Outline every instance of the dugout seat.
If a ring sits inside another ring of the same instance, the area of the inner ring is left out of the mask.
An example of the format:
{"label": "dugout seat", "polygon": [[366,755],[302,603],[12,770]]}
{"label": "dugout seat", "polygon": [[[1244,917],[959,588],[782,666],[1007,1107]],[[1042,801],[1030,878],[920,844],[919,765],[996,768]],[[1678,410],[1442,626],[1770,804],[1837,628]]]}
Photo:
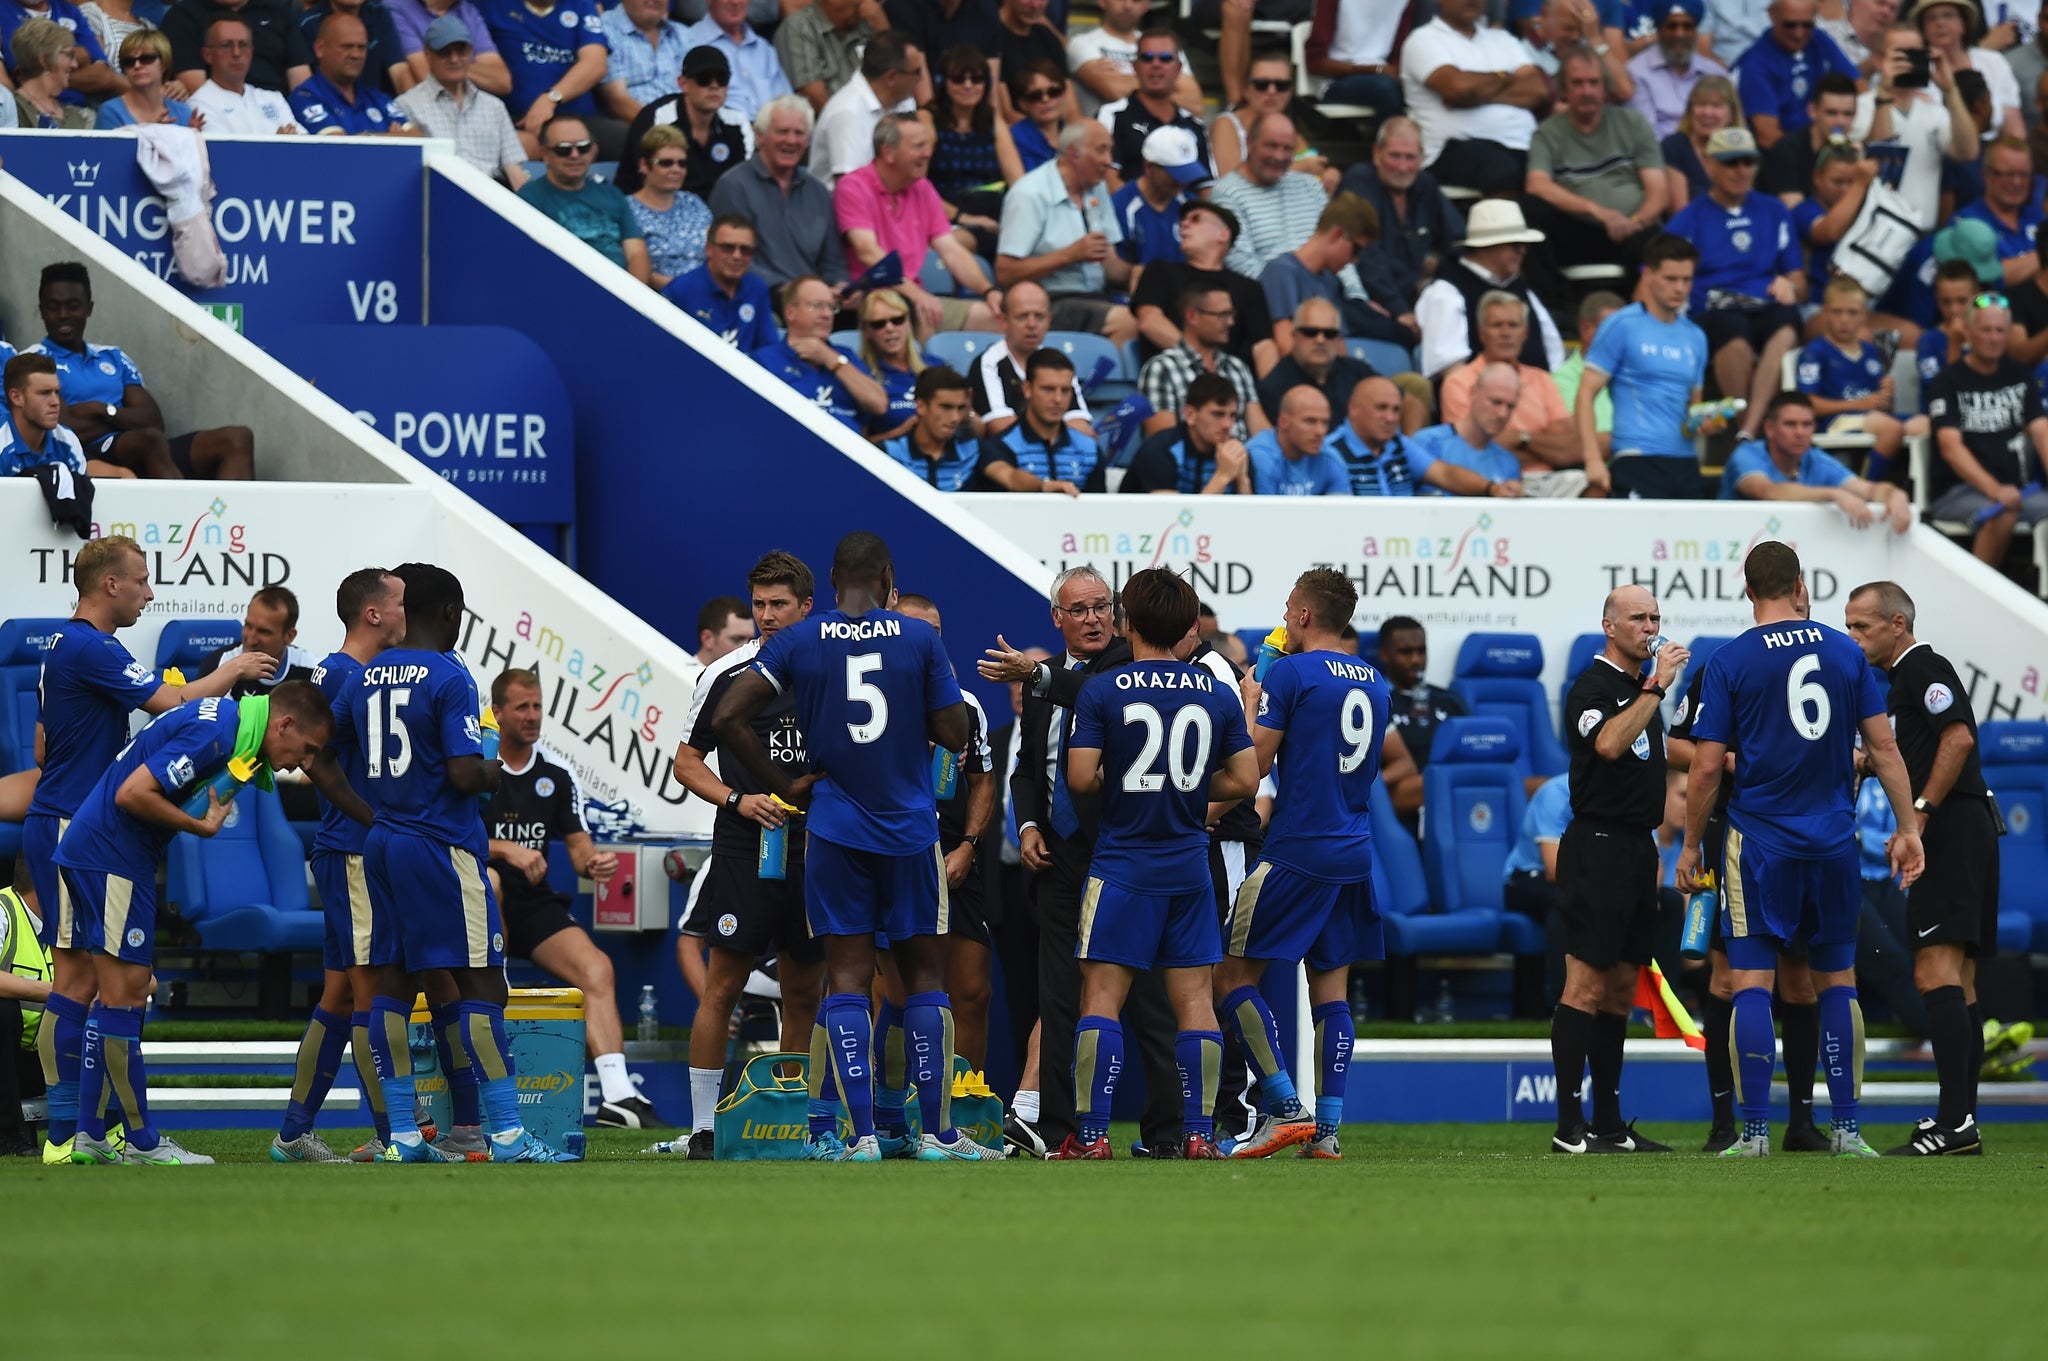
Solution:
{"label": "dugout seat", "polygon": [[[0,776],[31,769],[35,763],[35,733],[39,715],[39,686],[42,658],[52,635],[67,622],[56,618],[27,618],[0,622]],[[0,859],[18,855],[22,849],[21,824],[0,822]]]}
{"label": "dugout seat", "polygon": [[1568,693],[1571,685],[1604,649],[1606,644],[1605,635],[1599,631],[1577,635],[1569,646],[1567,664],[1563,682],[1563,692]]}
{"label": "dugout seat", "polygon": [[1450,719],[1440,725],[1424,777],[1422,860],[1436,916],[1421,927],[1421,948],[1432,953],[1490,953],[1503,948],[1502,896],[1503,864],[1519,828],[1526,803],[1516,731],[1508,721],[1493,716]]}
{"label": "dugout seat", "polygon": [[252,953],[259,956],[260,1006],[265,1017],[285,1014],[289,1009],[290,955],[321,952],[323,941],[323,916],[311,907],[303,845],[284,813],[279,797],[251,786],[240,792],[219,832],[209,840],[182,833],[170,842],[165,898],[197,933],[201,952]]}
{"label": "dugout seat", "polygon": [[1998,917],[1998,941],[2000,950],[2048,951],[2048,897],[2041,889],[2048,880],[2048,722],[1995,721],[1981,724],[1977,740],[1986,782],[1996,795],[2007,825],[2007,835],[1999,840],[2000,895]]}
{"label": "dugout seat", "polygon": [[154,668],[161,674],[168,667],[177,666],[189,680],[196,679],[199,665],[210,654],[222,648],[241,646],[241,624],[237,619],[181,619],[167,621],[158,639]]}
{"label": "dugout seat", "polygon": [[1451,690],[1464,700],[1473,715],[1503,719],[1515,727],[1521,755],[1516,764],[1523,775],[1552,776],[1563,772],[1569,765],[1569,756],[1556,734],[1550,698],[1542,685],[1543,655],[1541,642],[1534,634],[1476,633],[1467,636],[1458,652]]}

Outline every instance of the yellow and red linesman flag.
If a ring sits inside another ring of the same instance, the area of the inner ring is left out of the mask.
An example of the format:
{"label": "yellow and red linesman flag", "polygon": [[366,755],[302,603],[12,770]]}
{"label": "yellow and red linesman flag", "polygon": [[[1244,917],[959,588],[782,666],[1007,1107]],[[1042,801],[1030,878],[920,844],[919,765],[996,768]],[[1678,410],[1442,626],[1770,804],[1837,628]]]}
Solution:
{"label": "yellow and red linesman flag", "polygon": [[1682,1038],[1690,1049],[1705,1050],[1705,1039],[1698,1025],[1675,994],[1655,962],[1639,971],[1634,1006],[1648,1012],[1653,1020],[1657,1038]]}

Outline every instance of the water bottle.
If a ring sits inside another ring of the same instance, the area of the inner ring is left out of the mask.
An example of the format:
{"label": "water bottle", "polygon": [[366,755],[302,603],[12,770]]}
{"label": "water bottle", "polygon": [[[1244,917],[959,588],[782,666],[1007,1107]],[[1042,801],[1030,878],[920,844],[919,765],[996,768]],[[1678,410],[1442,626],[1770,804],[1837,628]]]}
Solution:
{"label": "water bottle", "polygon": [[787,816],[783,825],[773,828],[763,827],[760,834],[757,868],[757,878],[764,880],[785,880],[789,826],[787,818],[800,815],[800,810],[776,796],[771,796]]}
{"label": "water bottle", "polygon": [[1740,398],[1726,398],[1716,401],[1704,401],[1690,405],[1687,410],[1683,427],[1685,435],[1690,438],[1698,436],[1706,425],[1712,422],[1718,422],[1724,425],[1731,423],[1747,409],[1747,401]]}
{"label": "water bottle", "polygon": [[1286,652],[1287,640],[1287,630],[1284,624],[1272,629],[1262,642],[1254,659],[1253,672],[1255,681],[1263,683],[1271,664]]}
{"label": "water bottle", "polygon": [[480,739],[483,758],[487,760],[497,759],[500,750],[501,732],[492,707],[486,705],[480,714]]}
{"label": "water bottle", "polygon": [[[2006,508],[1998,502],[1994,501],[1978,510],[1973,518],[1973,525],[1981,526],[2004,512]],[[2043,490],[2043,483],[2039,480],[2034,480],[2021,487],[2019,491],[2023,501]]]}
{"label": "water bottle", "polygon": [[955,797],[958,788],[959,766],[959,755],[943,747],[935,747],[932,759],[932,774],[935,796],[939,802],[946,802]]}
{"label": "water bottle", "polygon": [[1711,924],[1719,908],[1719,900],[1712,874],[1702,876],[1707,886],[1688,897],[1680,950],[1682,958],[1694,961],[1704,960],[1707,955]]}
{"label": "water bottle", "polygon": [[654,985],[643,985],[638,1008],[637,1040],[651,1044],[659,1039],[659,1023],[658,1006]]}
{"label": "water bottle", "polygon": [[239,792],[254,778],[258,762],[247,758],[231,758],[223,768],[190,795],[181,806],[183,811],[195,818],[203,819],[207,814],[209,789],[215,794],[221,804],[231,803]]}

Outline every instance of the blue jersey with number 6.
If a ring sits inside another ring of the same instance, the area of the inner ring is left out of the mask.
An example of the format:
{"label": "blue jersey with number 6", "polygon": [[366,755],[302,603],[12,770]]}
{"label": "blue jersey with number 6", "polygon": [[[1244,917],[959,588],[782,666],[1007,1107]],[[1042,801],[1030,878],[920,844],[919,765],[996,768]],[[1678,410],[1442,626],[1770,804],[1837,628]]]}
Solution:
{"label": "blue jersey with number 6", "polygon": [[1728,809],[1729,825],[1768,850],[1793,858],[1814,859],[1831,856],[1855,841],[1853,755],[1860,722],[1885,715],[1886,705],[1870,666],[1856,643],[1844,633],[1807,620],[1757,625],[1720,649],[1709,662],[1691,724],[1694,739],[1726,743],[1736,754],[1734,790]]}
{"label": "blue jersey with number 6", "polygon": [[1196,891],[1209,886],[1207,815],[1211,777],[1230,757],[1250,745],[1239,695],[1206,669],[1176,662],[1143,661],[1090,678],[1079,693],[1069,749],[1098,749],[1103,755],[1100,830],[1088,873],[1108,883],[1143,893],[1168,894]]}
{"label": "blue jersey with number 6", "polygon": [[779,693],[794,693],[812,767],[820,773],[806,822],[809,833],[841,846],[899,857],[928,851],[939,840],[926,716],[962,702],[960,689],[937,633],[924,621],[881,610],[854,616],[837,610],[811,617],[772,635],[752,665]]}
{"label": "blue jersey with number 6", "polygon": [[475,797],[461,792],[447,780],[448,763],[457,756],[482,755],[479,696],[469,670],[454,654],[402,648],[386,651],[361,670],[338,709],[334,746],[344,750],[355,744],[363,754],[363,783],[378,824],[470,851],[480,859],[487,853],[487,838]]}
{"label": "blue jersey with number 6", "polygon": [[1285,733],[1276,764],[1277,798],[1261,858],[1316,880],[1339,883],[1364,882],[1371,878],[1369,798],[1378,776],[1391,695],[1391,684],[1373,667],[1334,651],[1281,656],[1268,670],[1256,718],[1257,726]]}

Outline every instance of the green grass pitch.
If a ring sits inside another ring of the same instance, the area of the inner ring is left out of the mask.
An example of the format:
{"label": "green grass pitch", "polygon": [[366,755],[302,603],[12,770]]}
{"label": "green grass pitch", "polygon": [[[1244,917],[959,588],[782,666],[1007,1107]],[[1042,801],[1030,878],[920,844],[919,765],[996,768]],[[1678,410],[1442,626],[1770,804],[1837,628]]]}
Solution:
{"label": "green grass pitch", "polygon": [[[193,1131],[188,1142],[230,1164],[213,1169],[43,1168],[28,1160],[0,1160],[8,1356],[410,1360],[485,1357],[1093,1357],[1333,1356],[1443,1358],[1723,1357],[2032,1359],[2044,1354],[2037,1309],[2048,1248],[2048,1125],[1991,1125],[1982,1159],[1844,1162],[1806,1154],[1732,1165],[1697,1156],[1556,1159],[1540,1126],[1346,1126],[1344,1162],[968,1166],[707,1164],[634,1156],[649,1136],[592,1130],[589,1163],[562,1167],[278,1167],[267,1162],[267,1134]],[[1690,1150],[1704,1130],[1661,1125],[1645,1131]],[[1904,1129],[1871,1127],[1880,1147]]]}

